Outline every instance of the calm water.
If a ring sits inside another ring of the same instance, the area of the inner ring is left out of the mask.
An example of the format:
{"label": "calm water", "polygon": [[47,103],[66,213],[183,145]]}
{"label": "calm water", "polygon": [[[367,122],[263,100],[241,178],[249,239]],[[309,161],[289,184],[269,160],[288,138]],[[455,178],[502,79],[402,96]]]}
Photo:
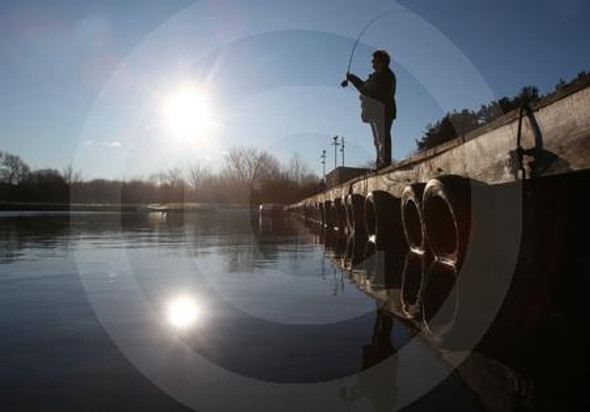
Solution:
{"label": "calm water", "polygon": [[[357,288],[329,258],[311,233],[291,222],[253,220],[246,211],[225,211],[190,215],[82,213],[3,213],[0,217],[0,319],[2,360],[0,366],[0,404],[3,411],[132,410],[243,410],[395,410],[482,410],[482,400],[441,357],[402,323],[378,308],[375,301]],[[501,366],[485,370],[504,373]],[[480,380],[485,387],[485,375]]]}

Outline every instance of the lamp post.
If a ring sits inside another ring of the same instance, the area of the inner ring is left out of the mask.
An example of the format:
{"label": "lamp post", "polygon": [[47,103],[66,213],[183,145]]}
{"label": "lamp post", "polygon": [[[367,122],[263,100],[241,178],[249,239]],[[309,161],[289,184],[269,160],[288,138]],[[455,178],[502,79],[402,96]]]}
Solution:
{"label": "lamp post", "polygon": [[334,167],[336,170],[337,166],[337,156],[338,146],[340,146],[340,143],[338,143],[338,136],[334,136],[332,145],[334,146]]}
{"label": "lamp post", "polygon": [[346,166],[345,165],[345,141],[343,136],[341,136],[341,144],[340,151],[342,155],[342,167]]}
{"label": "lamp post", "polygon": [[321,155],[320,157],[323,170],[323,177],[325,180],[326,174],[326,159],[327,155],[326,154],[326,150],[323,150]]}

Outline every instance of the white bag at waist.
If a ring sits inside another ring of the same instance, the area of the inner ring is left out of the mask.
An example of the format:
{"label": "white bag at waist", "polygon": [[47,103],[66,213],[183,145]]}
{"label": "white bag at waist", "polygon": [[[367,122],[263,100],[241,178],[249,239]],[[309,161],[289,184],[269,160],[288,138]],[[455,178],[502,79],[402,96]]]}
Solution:
{"label": "white bag at waist", "polygon": [[381,102],[375,99],[361,94],[359,97],[361,101],[361,118],[362,122],[367,123],[381,121],[384,119],[385,111],[385,105]]}

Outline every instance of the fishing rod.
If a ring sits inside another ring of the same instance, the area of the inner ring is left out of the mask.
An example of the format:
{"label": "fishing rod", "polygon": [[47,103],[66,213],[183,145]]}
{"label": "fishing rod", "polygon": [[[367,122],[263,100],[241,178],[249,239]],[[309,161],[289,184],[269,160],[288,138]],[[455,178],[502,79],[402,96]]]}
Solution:
{"label": "fishing rod", "polygon": [[[410,10],[401,10],[390,10],[379,15],[370,20],[362,29],[356,39],[350,54],[347,69],[346,76],[350,73],[352,63],[354,55],[359,43],[362,36],[368,29],[371,26],[378,20],[388,15],[406,12]],[[348,87],[348,78],[341,82],[341,87]]]}

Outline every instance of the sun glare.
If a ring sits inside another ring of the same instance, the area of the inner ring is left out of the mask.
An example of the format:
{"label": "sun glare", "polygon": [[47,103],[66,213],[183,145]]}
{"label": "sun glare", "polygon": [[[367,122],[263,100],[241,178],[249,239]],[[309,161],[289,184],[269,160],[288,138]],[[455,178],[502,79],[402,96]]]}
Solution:
{"label": "sun glare", "polygon": [[178,329],[187,329],[197,323],[202,316],[202,309],[194,298],[187,296],[179,296],[170,301],[167,308],[167,320],[170,325]]}
{"label": "sun glare", "polygon": [[165,122],[170,131],[177,137],[185,139],[200,139],[204,138],[206,133],[211,131],[213,124],[213,113],[211,105],[211,101],[205,90],[191,84],[184,85],[165,97],[163,105],[163,113]]}

